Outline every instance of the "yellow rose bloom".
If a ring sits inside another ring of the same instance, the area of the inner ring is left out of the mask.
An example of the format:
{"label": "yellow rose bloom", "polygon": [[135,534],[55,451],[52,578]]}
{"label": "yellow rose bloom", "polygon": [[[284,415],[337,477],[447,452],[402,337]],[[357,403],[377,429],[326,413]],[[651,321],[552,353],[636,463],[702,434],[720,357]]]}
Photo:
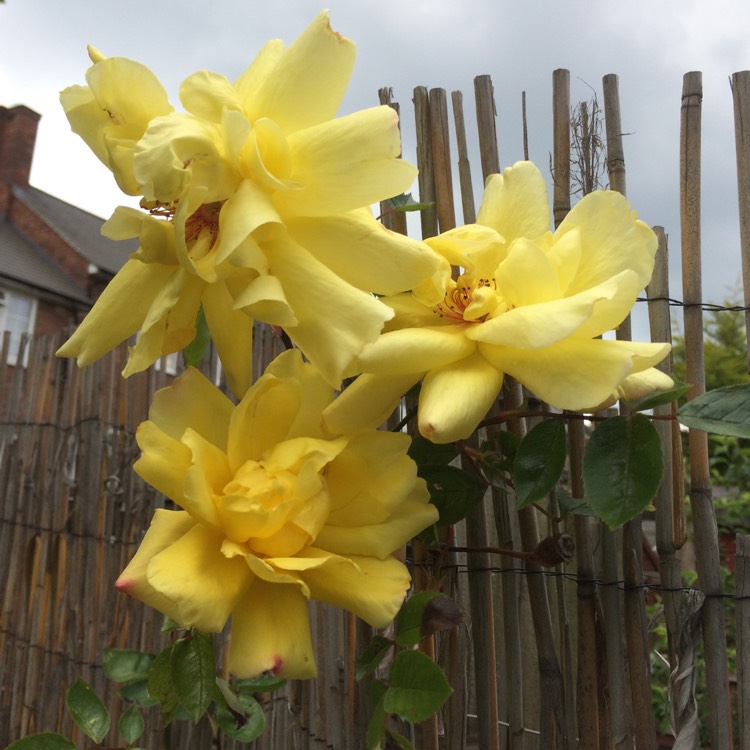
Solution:
{"label": "yellow rose bloom", "polygon": [[416,466],[406,453],[411,440],[404,434],[369,430],[330,437],[322,434],[320,413],[333,399],[334,391],[298,351],[289,351],[277,358],[236,407],[194,368],[155,395],[148,421],[139,426],[136,438],[143,452],[135,467],[138,474],[174,501],[182,510],[157,510],[139,549],[115,584],[119,590],[132,595],[176,620],[182,627],[220,633],[231,615],[230,671],[243,678],[267,671],[293,679],[316,676],[306,602],[311,598],[345,608],[375,627],[384,627],[397,613],[410,583],[409,571],[391,554],[438,518],[424,481],[416,476]]}
{"label": "yellow rose bloom", "polygon": [[[90,327],[78,330],[59,352],[86,364],[148,324],[152,334],[148,348],[138,341],[125,375],[145,368],[158,356],[177,350],[176,324],[203,305],[222,360],[238,397],[249,387],[249,322],[238,324],[238,314],[282,327],[332,385],[338,385],[346,367],[366,344],[374,341],[393,312],[373,295],[392,295],[415,287],[436,272],[440,259],[422,243],[388,231],[377,222],[368,206],[409,189],[417,170],[401,159],[397,115],[384,105],[335,118],[354,66],[354,43],[331,30],[326,13],[321,13],[290,47],[272,40],[233,85],[222,76],[202,70],[183,81],[179,95],[186,112],[173,112],[153,75],[136,62],[115,58],[99,59],[86,75],[90,85],[63,91],[63,104],[74,128],[113,171],[126,192],[143,195],[141,206],[150,212],[138,222],[127,209],[118,209],[104,228],[108,237],[140,237],[142,251],[114,282],[114,290],[93,307]],[[128,312],[121,289],[141,289],[139,302]],[[167,224],[173,237],[163,237],[164,249],[154,247],[158,222]],[[177,291],[183,283],[189,302]],[[161,283],[169,275],[169,290]]]}
{"label": "yellow rose bloom", "polygon": [[[443,301],[436,305],[426,304],[416,294],[407,293],[383,298],[396,313],[379,339],[362,350],[351,372],[364,372],[324,414],[331,429],[344,429],[354,414],[367,416],[372,424],[380,424],[407,390],[422,378],[418,419],[420,434],[437,443],[469,437],[499,394],[504,373],[511,375],[552,406],[572,410],[588,410],[623,392],[632,397],[672,386],[670,378],[652,367],[668,353],[670,345],[597,339],[623,322],[652,273],[657,241],[650,227],[637,219],[623,195],[603,190],[584,197],[552,234],[546,184],[540,172],[530,162],[520,162],[488,180],[476,224],[461,227],[426,241],[444,260],[439,286]],[[458,279],[451,278],[451,266],[462,269]]]}

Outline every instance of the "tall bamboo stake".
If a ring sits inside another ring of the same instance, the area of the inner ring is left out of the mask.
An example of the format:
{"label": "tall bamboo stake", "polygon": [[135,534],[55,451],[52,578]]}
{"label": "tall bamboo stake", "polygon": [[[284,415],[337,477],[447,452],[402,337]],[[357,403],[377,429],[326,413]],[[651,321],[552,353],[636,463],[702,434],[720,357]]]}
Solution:
{"label": "tall bamboo stake", "polygon": [[[712,500],[709,469],[707,435],[702,431],[691,429],[689,435],[690,471],[690,498],[693,514],[697,568],[700,588],[706,597],[703,607],[703,628],[711,737],[713,747],[730,749],[732,745],[731,718],[729,707],[726,641],[717,525]],[[700,174],[702,76],[700,72],[689,72],[683,78],[681,126],[680,194],[686,375],[691,387],[687,397],[691,400],[705,391],[704,355],[703,350],[700,215]]]}
{"label": "tall bamboo stake", "polygon": [[[733,96],[738,186],[742,273],[744,293],[745,317],[747,340],[750,341],[750,70],[733,73],[730,82]],[[748,370],[750,373],[750,348],[748,354]]]}
{"label": "tall bamboo stake", "polygon": [[446,231],[455,227],[455,213],[450,155],[450,145],[446,91],[440,88],[430,89],[429,96],[430,126],[432,154],[437,204],[438,223],[440,232]]}
{"label": "tall bamboo stake", "polygon": [[486,182],[488,175],[500,172],[500,164],[496,126],[496,118],[497,114],[494,97],[494,89],[490,75],[481,75],[474,78],[475,98],[480,145],[480,154],[483,178]]}
{"label": "tall bamboo stake", "polygon": [[736,629],[738,705],[739,750],[750,750],[750,536],[737,533],[735,566],[736,586],[735,621]]}
{"label": "tall bamboo stake", "polygon": [[422,240],[431,237],[438,235],[438,225],[434,168],[431,144],[431,134],[429,96],[427,88],[421,86],[414,89],[413,101],[415,110],[415,120],[417,144],[417,156],[419,199],[421,203],[428,204],[420,212]]}
{"label": "tall bamboo stake", "polygon": [[553,73],[553,126],[554,130],[553,139],[553,215],[555,226],[558,226],[570,210],[570,149],[571,145],[570,126],[570,72],[565,69],[556,69]]}
{"label": "tall bamboo stake", "polygon": [[452,101],[457,144],[459,176],[463,220],[464,224],[474,223],[476,216],[472,182],[466,135],[462,95],[461,91],[452,91]]}

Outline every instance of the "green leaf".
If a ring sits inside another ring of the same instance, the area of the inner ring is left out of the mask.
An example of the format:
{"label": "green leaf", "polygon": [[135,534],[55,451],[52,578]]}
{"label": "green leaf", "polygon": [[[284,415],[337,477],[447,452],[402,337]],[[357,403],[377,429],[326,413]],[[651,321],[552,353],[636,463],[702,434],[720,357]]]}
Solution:
{"label": "green leaf", "polygon": [[240,699],[242,706],[242,711],[233,710],[219,702],[216,707],[216,718],[222,731],[230,737],[241,742],[251,742],[261,736],[265,729],[266,719],[261,705],[250,695],[241,695]]}
{"label": "green leaf", "polygon": [[355,680],[359,681],[371,673],[376,669],[383,659],[393,647],[393,641],[383,636],[375,636],[355,662]]}
{"label": "green leaf", "polygon": [[406,647],[416,645],[421,638],[421,630],[424,610],[430,600],[442,595],[436,591],[422,591],[413,595],[404,602],[396,620],[396,642],[399,646]]}
{"label": "green leaf", "polygon": [[640,413],[628,417],[619,415],[602,423],[594,430],[586,448],[583,461],[583,475],[585,498],[594,513],[612,528],[616,528],[631,519],[645,508],[653,498],[661,481],[663,466],[661,444],[657,431],[649,419]]}
{"label": "green leaf", "polygon": [[425,209],[434,204],[430,203],[419,203],[415,201],[411,193],[405,193],[386,200],[384,203],[389,209],[396,211],[411,212]]}
{"label": "green leaf", "polygon": [[382,746],[385,739],[385,721],[386,715],[384,707],[384,699],[387,691],[387,687],[382,681],[374,680],[370,689],[370,697],[373,708],[373,712],[367,727],[366,736],[366,744],[367,750],[379,750]]}
{"label": "green leaf", "polygon": [[680,383],[675,383],[674,387],[665,391],[656,391],[642,398],[624,402],[628,409],[633,412],[648,410],[652,408],[670,403],[686,395],[690,388],[690,384]]}
{"label": "green leaf", "polygon": [[433,465],[445,465],[450,463],[458,454],[458,450],[455,445],[451,443],[445,444],[436,444],[421,436],[418,435],[413,437],[407,454],[414,460],[418,467]]}
{"label": "green leaf", "polygon": [[383,706],[386,712],[396,714],[406,721],[416,723],[423,721],[436,713],[449,697],[452,691],[443,672],[433,660],[419,651],[403,651],[398,653],[393,662],[390,673],[390,683],[383,700]]}
{"label": "green leaf", "polygon": [[199,367],[202,362],[211,339],[210,333],[202,306],[201,305],[196,318],[196,334],[192,342],[183,349],[183,357],[186,366]]}
{"label": "green leaf", "polygon": [[106,649],[103,654],[103,666],[105,674],[110,680],[120,683],[128,683],[146,679],[150,668],[155,658],[154,654],[131,650],[117,649]]}
{"label": "green leaf", "polygon": [[121,686],[119,690],[119,694],[122,699],[126,701],[131,701],[142,708],[148,708],[159,704],[159,701],[152,697],[148,690],[148,679],[127,683]]}
{"label": "green leaf", "polygon": [[120,734],[127,744],[131,745],[140,738],[143,733],[145,726],[144,720],[140,710],[135,706],[131,706],[128,710],[123,713],[120,718],[118,724],[118,729]]}
{"label": "green leaf", "polygon": [[564,468],[566,457],[566,439],[565,426],[562,420],[554,419],[547,419],[534,426],[522,440],[517,450],[514,465],[514,479],[518,509],[525,507],[543,498],[554,488],[560,477]]}
{"label": "green leaf", "polygon": [[678,420],[686,426],[708,432],[750,439],[750,382],[721,387],[696,397],[681,407],[678,412]]}
{"label": "green leaf", "polygon": [[437,534],[437,524],[432,524],[417,535],[417,538],[427,550],[431,550],[436,551],[440,550],[442,546]]}
{"label": "green leaf", "polygon": [[89,737],[97,743],[101,743],[109,731],[110,723],[109,713],[103,703],[88,685],[79,677],[66,694],[66,706],[71,717],[78,727]]}
{"label": "green leaf", "polygon": [[38,733],[27,736],[8,745],[5,750],[77,750],[77,746],[73,742],[61,735],[56,733]]}
{"label": "green leaf", "polygon": [[185,628],[170,617],[165,615],[163,621],[160,632],[167,633],[185,630]]}
{"label": "green leaf", "polygon": [[583,499],[574,498],[563,486],[558,484],[555,489],[557,501],[561,516],[578,515],[595,516],[594,512]]}
{"label": "green leaf", "polygon": [[171,645],[156,656],[149,673],[147,685],[149,694],[161,704],[161,711],[164,718],[165,725],[169,725],[174,717],[179,701],[175,689],[172,676],[171,661],[173,646]]}
{"label": "green leaf", "polygon": [[271,674],[263,674],[250,678],[246,678],[238,680],[234,683],[234,687],[237,691],[250,694],[265,693],[269,693],[284,687],[287,681],[285,678],[277,677]]}
{"label": "green leaf", "polygon": [[187,637],[176,641],[173,647],[171,659],[172,678],[175,692],[180,704],[196,722],[205,712],[212,699],[215,685],[215,657],[213,636],[195,631]]}
{"label": "green leaf", "polygon": [[481,451],[494,451],[500,454],[505,458],[513,461],[515,457],[521,438],[515,434],[506,430],[496,430],[492,435],[491,440],[484,442],[481,447]]}
{"label": "green leaf", "polygon": [[431,465],[420,468],[419,474],[427,483],[431,501],[438,509],[440,516],[438,525],[449,525],[457,522],[465,518],[475,505],[481,501],[485,492],[485,486],[478,477],[454,466],[439,466]]}

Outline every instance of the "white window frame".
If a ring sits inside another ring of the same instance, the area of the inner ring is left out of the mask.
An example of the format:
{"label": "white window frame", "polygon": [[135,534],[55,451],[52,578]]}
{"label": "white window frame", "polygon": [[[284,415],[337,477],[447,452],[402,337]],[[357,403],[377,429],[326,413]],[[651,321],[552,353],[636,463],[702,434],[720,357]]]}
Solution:
{"label": "white window frame", "polygon": [[[5,330],[11,330],[11,342],[7,360],[8,364],[15,366],[18,362],[18,351],[23,333],[33,335],[36,320],[38,299],[34,296],[17,291],[4,286],[0,286],[0,331],[4,335]],[[30,303],[30,309],[25,324],[25,331],[19,328],[8,328],[8,312],[14,299]],[[28,346],[21,366],[27,366],[28,358]]]}

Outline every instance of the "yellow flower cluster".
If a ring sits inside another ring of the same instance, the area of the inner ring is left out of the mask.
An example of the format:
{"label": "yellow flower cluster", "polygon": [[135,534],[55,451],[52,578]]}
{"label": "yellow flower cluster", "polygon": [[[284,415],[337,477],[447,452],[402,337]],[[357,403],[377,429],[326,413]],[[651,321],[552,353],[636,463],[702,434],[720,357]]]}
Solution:
{"label": "yellow flower cluster", "polygon": [[[140,245],[60,352],[85,365],[137,333],[124,375],[143,370],[164,354],[179,351],[195,338],[197,314],[203,309],[237,405],[191,368],[155,396],[147,422],[139,427],[137,472],[183,510],[158,510],[140,548],[115,585],[184,625],[219,633],[231,616],[230,670],[242,677],[270,671],[293,678],[316,674],[306,610],[310,598],[341,606],[379,628],[394,618],[409,585],[409,573],[393,553],[438,518],[408,453],[409,437],[377,430],[407,390],[421,380],[418,430],[435,443],[468,438],[496,400],[506,372],[555,407],[578,410],[672,386],[671,380],[652,367],[668,353],[667,344],[633,343],[600,338],[624,320],[652,273],[656,239],[619,194],[601,191],[584,198],[552,233],[546,185],[536,167],[524,161],[489,179],[477,221],[421,243],[389,232],[374,219],[369,205],[409,189],[416,171],[401,158],[397,117],[388,106],[335,118],[355,61],[353,43],[332,31],[323,12],[291,47],[272,40],[235,83],[205,70],[185,79],[179,93],[185,112],[175,112],[160,82],[147,68],[131,60],[105,57],[92,47],[86,86],[68,87],[60,97],[72,127],[112,171],[123,192],[141,197],[142,210],[118,208],[103,229],[113,239],[138,237]],[[252,383],[251,340],[254,319],[285,329],[294,345]],[[343,377],[357,378],[337,397]]]}

